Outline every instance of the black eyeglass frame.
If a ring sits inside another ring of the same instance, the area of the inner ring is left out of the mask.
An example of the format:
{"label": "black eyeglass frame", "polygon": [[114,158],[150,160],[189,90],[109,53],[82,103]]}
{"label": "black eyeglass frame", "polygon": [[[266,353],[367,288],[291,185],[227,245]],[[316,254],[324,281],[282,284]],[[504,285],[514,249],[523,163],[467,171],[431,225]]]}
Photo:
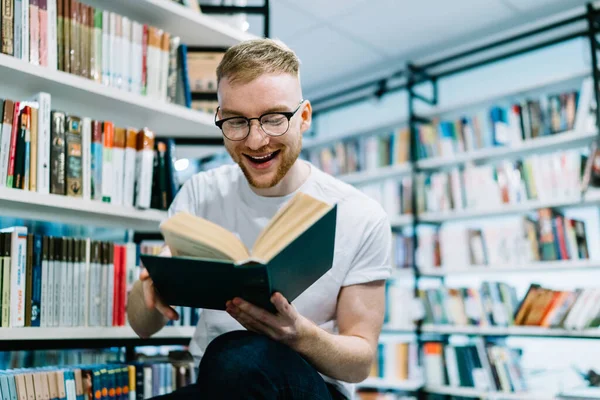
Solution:
{"label": "black eyeglass frame", "polygon": [[[269,136],[275,137],[279,137],[285,135],[289,130],[289,123],[291,119],[298,111],[304,102],[303,98],[299,103],[297,108],[293,111],[270,112],[263,114],[258,117],[250,118],[243,116],[236,116],[217,120],[217,117],[220,107],[217,107],[214,118],[215,125],[220,129],[224,136],[226,138],[231,141],[241,141],[246,139],[249,135],[251,128],[251,120],[258,120],[260,126],[262,131]],[[269,115],[282,115],[286,117],[288,122],[288,126],[285,132],[278,134],[273,134],[266,132],[262,124],[261,119]],[[239,139],[230,139],[224,132],[222,126],[225,122],[234,119],[245,119],[247,123],[248,129],[247,134],[243,138]]]}

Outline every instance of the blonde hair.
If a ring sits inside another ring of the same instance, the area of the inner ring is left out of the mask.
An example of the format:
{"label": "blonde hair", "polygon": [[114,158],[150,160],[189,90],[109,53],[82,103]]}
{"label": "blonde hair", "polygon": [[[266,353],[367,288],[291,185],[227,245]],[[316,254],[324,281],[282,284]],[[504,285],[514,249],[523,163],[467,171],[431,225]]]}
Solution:
{"label": "blonde hair", "polygon": [[275,39],[263,38],[244,41],[231,47],[227,50],[217,68],[217,85],[223,78],[227,78],[232,82],[237,81],[243,83],[248,83],[262,75],[268,73],[287,73],[299,78],[299,73],[300,61],[296,54],[287,46],[282,41]]}

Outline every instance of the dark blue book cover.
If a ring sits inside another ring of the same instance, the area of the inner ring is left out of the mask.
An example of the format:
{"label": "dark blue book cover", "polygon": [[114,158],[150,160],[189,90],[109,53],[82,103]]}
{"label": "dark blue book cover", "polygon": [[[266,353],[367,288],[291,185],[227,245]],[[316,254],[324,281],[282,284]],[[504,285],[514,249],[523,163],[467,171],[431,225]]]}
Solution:
{"label": "dark blue book cover", "polygon": [[42,275],[42,235],[38,234],[34,235],[33,250],[32,279],[32,298],[31,305],[32,309],[31,314],[31,326],[36,327],[40,327],[41,317],[41,307]]}

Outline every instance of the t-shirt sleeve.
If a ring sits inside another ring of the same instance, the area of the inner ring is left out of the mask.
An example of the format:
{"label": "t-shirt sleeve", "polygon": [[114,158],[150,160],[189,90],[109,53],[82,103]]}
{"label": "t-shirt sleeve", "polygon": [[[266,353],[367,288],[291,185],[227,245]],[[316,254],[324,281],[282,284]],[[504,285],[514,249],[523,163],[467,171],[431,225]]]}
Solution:
{"label": "t-shirt sleeve", "polygon": [[391,231],[391,227],[386,214],[378,217],[375,222],[365,229],[364,236],[352,261],[348,273],[341,286],[345,286],[387,279],[392,275],[391,247],[392,238]]}

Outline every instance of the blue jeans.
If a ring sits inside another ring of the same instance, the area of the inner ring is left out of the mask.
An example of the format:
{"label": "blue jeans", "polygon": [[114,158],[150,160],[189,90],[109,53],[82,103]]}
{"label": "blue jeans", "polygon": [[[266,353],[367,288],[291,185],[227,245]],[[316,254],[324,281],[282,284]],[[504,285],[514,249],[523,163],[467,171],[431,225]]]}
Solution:
{"label": "blue jeans", "polygon": [[282,399],[297,400],[340,400],[347,399],[334,386],[327,383],[307,361],[289,347],[265,336],[241,330],[227,333],[216,338],[209,344],[200,363],[197,382],[169,394],[155,398],[162,400],[204,399],[219,400],[234,400],[238,399],[251,400],[278,400]]}

